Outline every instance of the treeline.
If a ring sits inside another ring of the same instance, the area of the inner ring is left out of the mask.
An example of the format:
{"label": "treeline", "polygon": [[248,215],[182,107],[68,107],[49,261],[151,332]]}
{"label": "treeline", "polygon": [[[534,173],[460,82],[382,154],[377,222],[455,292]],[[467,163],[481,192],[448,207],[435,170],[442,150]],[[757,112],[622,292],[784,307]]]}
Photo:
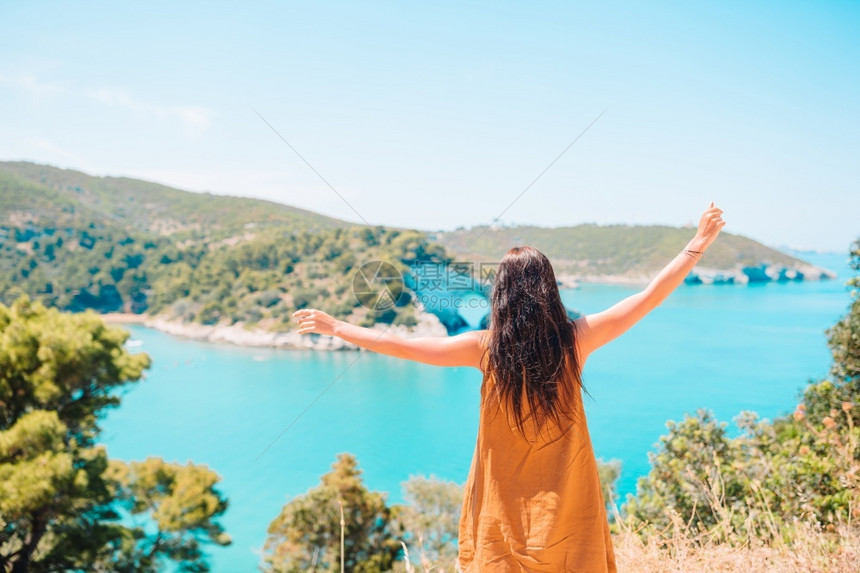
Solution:
{"label": "treeline", "polygon": [[[46,180],[40,183],[0,170],[0,215],[6,214],[6,222],[0,225],[0,302],[9,304],[23,295],[60,310],[165,314],[183,321],[207,324],[242,322],[273,330],[286,330],[291,312],[312,305],[341,318],[368,325],[378,322],[412,325],[415,321],[411,292],[405,287],[394,307],[374,311],[360,304],[352,290],[352,270],[369,261],[387,261],[405,272],[412,263],[446,261],[445,249],[429,242],[423,233],[378,227],[358,227],[272,203],[267,213],[266,202],[189,193],[132,180],[108,180],[31,164],[15,164],[23,173]],[[138,221],[130,207],[140,207]]]}
{"label": "treeline", "polygon": [[[687,244],[693,233],[692,229],[653,225],[641,226],[581,224],[576,226],[551,228],[526,225],[496,228],[475,227],[431,234],[431,239],[439,242],[457,257],[497,260],[511,247],[524,244],[532,245],[546,254],[552,261],[556,272],[581,276],[653,276]],[[729,271],[767,263],[793,268],[804,267],[804,262],[743,236],[723,233],[719,241],[710,247],[701,265],[708,268]]]}
{"label": "treeline", "polygon": [[205,466],[171,464],[157,457],[129,463],[109,458],[104,446],[96,444],[101,431],[98,423],[108,409],[120,405],[119,391],[140,380],[151,359],[145,354],[130,355],[123,346],[129,333],[108,327],[93,313],[79,314],[62,313],[22,298],[10,307],[0,305],[0,571],[15,573],[30,571],[86,571],[161,572],[169,561],[185,571],[209,570],[201,548],[204,543],[227,545],[231,540],[218,521],[227,508],[227,500],[216,487],[220,477]]}
{"label": "treeline", "polygon": [[180,245],[161,237],[140,239],[112,228],[28,228],[24,229],[0,227],[0,249],[3,271],[0,275],[0,301],[8,303],[24,295],[61,310],[78,311],[92,309],[103,312],[164,313],[185,321],[207,324],[244,322],[275,329],[287,329],[290,312],[312,305],[340,318],[366,324],[377,322],[415,324],[410,292],[406,289],[394,308],[373,312],[363,307],[352,291],[351,272],[363,263],[378,260],[392,262],[405,272],[413,261],[445,261],[443,248],[429,244],[419,232],[354,227],[308,232],[267,230],[232,244],[189,240]]}
{"label": "treeline", "polygon": [[276,330],[288,330],[290,313],[312,305],[337,317],[369,326],[377,322],[412,325],[416,323],[411,293],[405,288],[393,307],[374,310],[363,306],[353,291],[352,274],[360,265],[373,261],[388,261],[405,273],[411,263],[420,261],[437,262],[445,259],[444,250],[431,244],[418,232],[354,227],[314,232],[287,233],[273,230],[259,234],[254,239],[228,247],[169,249],[162,254],[162,261],[153,276],[148,312],[166,314],[187,322],[193,321],[208,324],[245,322]]}

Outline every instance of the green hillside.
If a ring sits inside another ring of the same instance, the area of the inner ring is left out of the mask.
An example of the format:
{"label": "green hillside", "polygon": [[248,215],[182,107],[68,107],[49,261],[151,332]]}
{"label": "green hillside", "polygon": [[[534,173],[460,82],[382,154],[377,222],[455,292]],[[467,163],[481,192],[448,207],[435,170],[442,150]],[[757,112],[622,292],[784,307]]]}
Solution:
{"label": "green hillside", "polygon": [[0,164],[0,302],[9,303],[24,294],[61,309],[77,311],[91,308],[103,312],[157,313],[206,324],[242,322],[280,331],[286,328],[293,310],[311,305],[360,323],[389,322],[412,324],[415,320],[408,290],[395,307],[385,312],[370,312],[356,301],[351,289],[352,268],[367,261],[390,260],[405,270],[411,261],[444,261],[444,249],[428,242],[424,233],[379,227],[373,230],[299,209],[260,200],[188,192],[133,179],[90,176],[79,172],[21,162]]}
{"label": "green hillside", "polygon": [[[292,207],[261,200],[189,192],[130,178],[101,177],[25,162],[0,162],[0,302],[8,304],[23,294],[64,310],[91,309],[165,315],[187,322],[211,324],[240,322],[274,330],[286,330],[292,310],[309,306],[319,307],[338,317],[365,324],[377,322],[415,323],[412,295],[407,289],[396,307],[385,312],[370,312],[356,301],[351,282],[357,265],[374,260],[391,261],[404,273],[412,262],[497,261],[510,246],[528,244],[541,248],[551,259],[560,277],[589,280],[652,277],[691,238],[694,229],[583,225],[562,228],[512,227],[434,233],[379,227],[372,229]],[[700,266],[731,271],[764,263],[816,272],[800,261],[739,235],[723,234],[708,252]]]}
{"label": "green hillside", "polygon": [[[548,228],[530,226],[521,226],[494,228],[476,227],[469,229],[428,234],[431,239],[440,243],[458,259],[473,260],[498,260],[511,246],[530,245],[541,250],[550,258],[557,273],[585,277],[630,277],[651,276],[658,271],[685,246],[695,233],[695,229],[660,226],[627,226],[619,225],[603,226],[586,224],[568,227]],[[722,232],[718,241],[713,244],[700,265],[713,269],[735,271],[747,266],[757,266],[764,263],[792,268],[808,267],[807,263],[747,238]]]}
{"label": "green hillside", "polygon": [[38,214],[53,215],[70,209],[83,209],[79,221],[111,222],[129,229],[162,235],[167,234],[204,232],[208,237],[228,235],[248,225],[261,226],[275,226],[290,225],[293,229],[319,230],[350,226],[347,222],[317,214],[309,211],[264,200],[188,192],[149,182],[127,178],[91,176],[80,172],[26,162],[0,162],[0,174],[10,175],[19,181],[18,185],[29,182],[38,186],[39,191],[31,195],[7,191],[8,179],[0,193],[4,201],[2,211],[7,213],[7,198],[20,208],[35,207]]}

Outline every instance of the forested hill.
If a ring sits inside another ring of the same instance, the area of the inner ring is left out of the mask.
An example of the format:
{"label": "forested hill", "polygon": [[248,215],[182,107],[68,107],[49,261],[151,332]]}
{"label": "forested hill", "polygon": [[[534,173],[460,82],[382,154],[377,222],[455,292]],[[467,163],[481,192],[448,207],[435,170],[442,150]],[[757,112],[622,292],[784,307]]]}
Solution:
{"label": "forested hill", "polygon": [[[406,272],[412,262],[497,261],[510,246],[529,243],[547,252],[561,278],[575,280],[626,280],[650,277],[684,246],[695,230],[665,227],[581,226],[564,228],[512,227],[483,231],[479,228],[441,233],[380,227],[370,228],[264,200],[189,192],[130,178],[102,177],[25,162],[0,162],[0,301],[7,304],[24,294],[64,310],[118,311],[164,315],[185,322],[212,324],[239,322],[277,331],[289,329],[289,315],[296,309],[314,305],[338,317],[365,324],[384,322],[411,325],[416,321],[408,287],[394,309],[369,311],[357,302],[351,288],[354,271],[362,263],[377,260],[390,261]],[[817,278],[821,270],[743,237],[724,234],[707,254],[700,268],[728,274],[703,279],[728,282],[758,275],[758,279]]]}
{"label": "forested hill", "polygon": [[[477,227],[429,234],[431,239],[437,241],[458,259],[471,260],[498,260],[510,247],[527,244],[538,248],[550,258],[557,274],[573,280],[596,281],[638,281],[652,277],[685,246],[695,233],[695,229],[663,226],[583,225],[553,228],[526,226],[493,228]],[[745,282],[749,280],[814,279],[831,277],[831,273],[745,237],[723,232],[718,240],[711,246],[695,272],[707,280],[721,282]]]}
{"label": "forested hill", "polygon": [[242,322],[273,330],[287,330],[291,311],[310,305],[361,323],[390,322],[410,325],[416,320],[406,291],[396,308],[372,312],[358,304],[352,292],[351,272],[357,265],[374,260],[390,261],[405,270],[412,261],[443,261],[444,249],[428,242],[424,233],[399,229],[359,226],[315,213],[262,200],[188,192],[129,178],[95,177],[74,171],[22,162],[0,163],[0,302],[9,303],[24,294],[61,309],[160,313],[183,321],[207,324]]}

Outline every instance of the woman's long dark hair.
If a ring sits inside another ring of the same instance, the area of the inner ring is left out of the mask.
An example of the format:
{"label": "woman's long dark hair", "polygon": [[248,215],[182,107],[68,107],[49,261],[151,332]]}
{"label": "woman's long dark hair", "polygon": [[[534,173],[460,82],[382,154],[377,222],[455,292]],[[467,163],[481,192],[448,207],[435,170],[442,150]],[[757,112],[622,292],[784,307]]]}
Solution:
{"label": "woman's long dark hair", "polygon": [[525,419],[531,416],[537,430],[547,421],[552,421],[559,425],[572,414],[571,401],[579,399],[582,382],[576,342],[575,326],[562,303],[554,272],[548,258],[532,246],[514,247],[507,252],[498,266],[491,296],[490,335],[486,351],[487,365],[485,374],[494,376],[496,394],[500,401],[508,406],[518,430],[525,435]]}

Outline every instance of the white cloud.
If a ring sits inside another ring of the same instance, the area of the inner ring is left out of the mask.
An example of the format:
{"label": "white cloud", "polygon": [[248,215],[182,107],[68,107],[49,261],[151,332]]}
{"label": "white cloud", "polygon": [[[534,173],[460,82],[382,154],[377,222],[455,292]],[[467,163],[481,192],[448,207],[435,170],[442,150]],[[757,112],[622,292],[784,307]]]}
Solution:
{"label": "white cloud", "polygon": [[[212,109],[202,106],[180,105],[159,105],[143,101],[121,90],[103,87],[86,92],[86,96],[108,106],[123,108],[141,117],[164,119],[178,121],[188,135],[197,135],[203,133],[210,127],[214,113]],[[67,88],[60,85],[45,82],[33,74],[16,74],[0,73],[0,84],[25,91],[35,97],[42,97],[64,93],[74,97],[80,97],[84,95],[80,90]]]}
{"label": "white cloud", "polygon": [[209,129],[214,112],[210,109],[200,106],[167,106],[154,104],[142,101],[122,91],[108,88],[101,88],[89,92],[89,96],[98,101],[110,106],[124,108],[139,116],[179,120],[186,129],[194,133],[199,133]]}
{"label": "white cloud", "polygon": [[24,90],[37,97],[61,93],[65,91],[63,87],[53,84],[45,83],[32,75],[20,75],[12,76],[0,74],[0,84],[8,85],[14,87]]}

